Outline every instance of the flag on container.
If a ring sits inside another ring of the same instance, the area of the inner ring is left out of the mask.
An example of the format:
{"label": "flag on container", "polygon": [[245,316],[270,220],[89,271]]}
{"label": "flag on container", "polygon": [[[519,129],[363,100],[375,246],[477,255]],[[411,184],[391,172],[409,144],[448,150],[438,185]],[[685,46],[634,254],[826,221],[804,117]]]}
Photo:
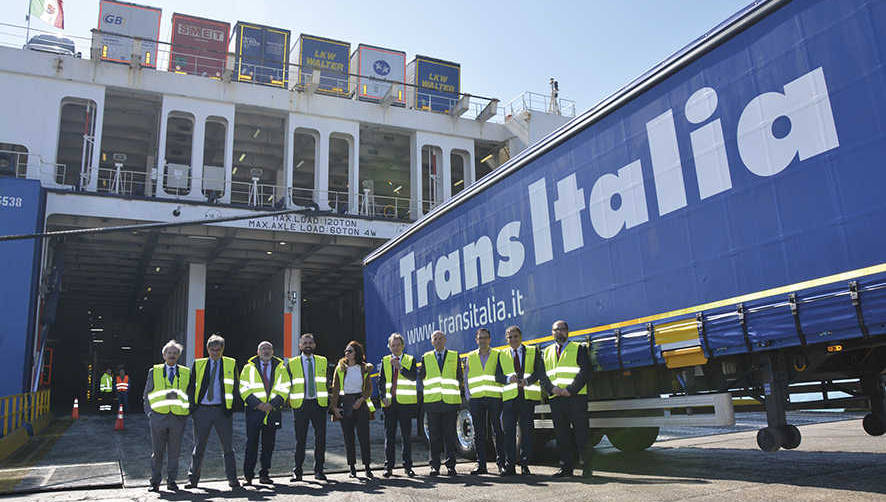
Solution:
{"label": "flag on container", "polygon": [[63,0],[30,0],[30,15],[38,17],[48,24],[60,29],[64,29]]}

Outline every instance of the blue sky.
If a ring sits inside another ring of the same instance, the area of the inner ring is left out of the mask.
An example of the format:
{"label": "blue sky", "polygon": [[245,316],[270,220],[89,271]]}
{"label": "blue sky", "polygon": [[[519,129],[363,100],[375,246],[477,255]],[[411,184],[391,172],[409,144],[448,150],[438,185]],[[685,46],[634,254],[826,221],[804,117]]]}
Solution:
{"label": "blue sky", "polygon": [[[579,111],[585,110],[748,4],[751,0],[599,0],[544,2],[523,0],[514,1],[452,0],[445,2],[388,1],[390,0],[318,2],[271,0],[149,0],[135,2],[163,9],[161,39],[169,40],[171,13],[178,12],[231,22],[242,20],[290,29],[294,35],[307,33],[351,42],[352,49],[360,42],[406,51],[410,61],[415,53],[461,63],[462,92],[498,98],[505,103],[525,90],[547,93],[549,76],[558,78],[562,97],[575,100]],[[97,24],[99,0],[65,0],[65,33],[85,37]],[[0,16],[0,22],[23,26],[28,0],[8,0]],[[87,52],[88,41],[77,40],[78,50]],[[50,29],[36,19],[31,26]],[[16,31],[4,26],[3,33]],[[12,43],[7,35],[2,43]]]}

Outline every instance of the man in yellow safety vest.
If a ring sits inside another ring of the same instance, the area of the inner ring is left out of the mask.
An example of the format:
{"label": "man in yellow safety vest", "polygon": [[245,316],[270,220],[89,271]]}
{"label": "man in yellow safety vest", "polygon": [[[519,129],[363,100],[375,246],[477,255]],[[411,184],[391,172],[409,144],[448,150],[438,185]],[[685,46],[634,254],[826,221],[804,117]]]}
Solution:
{"label": "man in yellow safety vest", "polygon": [[189,411],[189,402],[187,390],[190,379],[190,371],[187,367],[176,364],[182,352],[182,345],[171,339],[164,346],[161,352],[165,363],[154,365],[148,372],[143,396],[144,410],[149,420],[152,445],[150,491],[159,491],[164,452],[168,453],[167,470],[167,490],[178,491],[176,481],[182,436]]}
{"label": "man in yellow safety vest", "polygon": [[402,452],[404,472],[410,477],[414,477],[411,449],[411,424],[417,413],[417,363],[411,355],[404,353],[405,341],[400,333],[393,333],[389,336],[388,344],[391,354],[383,356],[378,379],[378,386],[384,409],[385,439],[385,469],[383,477],[392,477],[395,460],[395,447],[397,426],[399,425],[402,438]]}
{"label": "man in yellow safety vest", "polygon": [[281,359],[274,356],[274,348],[270,341],[263,341],[258,344],[257,355],[249,359],[240,372],[240,395],[244,399],[247,439],[243,471],[246,485],[251,485],[258,456],[259,440],[261,440],[261,450],[259,480],[261,484],[274,484],[269,475],[272,455],[275,446],[276,430],[281,427],[282,419],[281,411],[286,401],[290,386],[290,379],[284,363]]}
{"label": "man in yellow safety vest", "polygon": [[193,424],[194,446],[188,475],[189,481],[185,488],[196,488],[199,482],[204,455],[210,432],[214,427],[223,450],[225,471],[229,486],[234,489],[240,486],[237,477],[236,464],[232,442],[233,428],[233,413],[234,396],[237,391],[236,380],[236,360],[223,355],[225,339],[217,334],[213,334],[207,341],[208,358],[195,359],[191,372],[193,377],[188,390]]}
{"label": "man in yellow safety vest", "polygon": [[444,461],[448,476],[456,476],[456,423],[458,410],[462,400],[463,379],[461,366],[457,351],[445,349],[446,337],[442,331],[437,330],[432,333],[431,342],[434,348],[423,355],[419,376],[423,383],[423,407],[427,414],[430,440],[429,451],[431,469],[429,475],[433,477],[440,475],[441,453],[445,450],[446,457]]}
{"label": "man in yellow safety vest", "polygon": [[[544,364],[541,357],[541,351],[535,347],[522,344],[522,332],[518,326],[511,326],[506,329],[506,337],[509,347],[500,351],[499,362],[503,373],[502,412],[502,425],[504,436],[504,446],[507,463],[505,475],[516,475],[516,464],[521,465],[521,475],[530,475],[529,464],[533,433],[533,417],[534,409],[541,399],[541,383],[547,381]],[[516,435],[518,424],[520,429],[521,437],[527,439],[520,441],[520,450],[518,458],[516,446]]]}
{"label": "man in yellow safety vest", "polygon": [[289,403],[293,411],[296,445],[294,456],[295,463],[290,481],[295,482],[301,481],[303,473],[302,468],[304,463],[308,425],[312,425],[314,432],[314,478],[319,481],[327,481],[324,471],[327,411],[328,407],[328,365],[326,357],[314,354],[316,343],[313,333],[303,333],[299,340],[300,355],[289,360],[288,368],[292,383],[289,393]]}
{"label": "man in yellow safety vest", "polygon": [[496,461],[499,475],[504,475],[506,471],[500,417],[502,388],[495,376],[502,373],[499,364],[499,352],[491,348],[491,333],[485,328],[479,328],[476,332],[476,341],[478,349],[470,352],[465,360],[465,372],[467,376],[467,393],[469,397],[469,406],[474,433],[474,446],[478,467],[472,471],[472,475],[488,474],[486,462],[487,432],[487,425],[492,424],[496,454]]}
{"label": "man in yellow safety vest", "polygon": [[546,392],[551,396],[549,401],[560,459],[560,470],[555,473],[553,477],[569,477],[573,476],[574,460],[577,452],[581,455],[583,462],[583,477],[592,477],[592,449],[586,447],[588,432],[588,382],[590,374],[590,364],[587,349],[584,345],[568,340],[568,324],[560,319],[552,324],[552,334],[556,342],[546,347],[544,354],[545,368],[549,382],[543,382]]}

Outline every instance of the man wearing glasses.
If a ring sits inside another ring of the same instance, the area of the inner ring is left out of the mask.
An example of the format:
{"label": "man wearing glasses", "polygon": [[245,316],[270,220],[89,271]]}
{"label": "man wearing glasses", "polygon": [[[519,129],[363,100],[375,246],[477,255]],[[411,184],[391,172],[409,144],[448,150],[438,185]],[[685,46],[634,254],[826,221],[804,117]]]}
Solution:
{"label": "man wearing glasses", "polygon": [[[517,463],[521,466],[521,475],[530,475],[529,464],[533,433],[533,414],[535,406],[541,399],[541,384],[550,386],[540,352],[535,346],[527,346],[522,343],[522,332],[518,326],[511,326],[506,329],[506,338],[510,348],[502,350],[499,359],[503,375],[502,410],[502,424],[504,435],[504,447],[506,459],[506,469],[504,475],[515,475]],[[519,458],[516,449],[516,433],[518,425],[523,439],[520,445]]]}
{"label": "man wearing glasses", "polygon": [[564,320],[558,320],[552,324],[552,334],[556,342],[547,347],[544,352],[544,364],[549,381],[542,383],[548,395],[560,459],[560,470],[555,473],[554,477],[572,477],[576,450],[583,456],[583,476],[589,479],[592,475],[592,449],[586,448],[588,429],[587,393],[590,370],[590,364],[586,346],[568,340],[568,325]]}

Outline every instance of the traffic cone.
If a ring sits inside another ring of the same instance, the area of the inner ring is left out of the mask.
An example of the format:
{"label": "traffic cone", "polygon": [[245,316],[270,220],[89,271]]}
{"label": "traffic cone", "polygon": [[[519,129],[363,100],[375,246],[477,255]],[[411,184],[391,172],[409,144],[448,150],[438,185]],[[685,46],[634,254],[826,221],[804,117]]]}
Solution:
{"label": "traffic cone", "polygon": [[114,428],[115,431],[119,431],[124,429],[124,420],[123,407],[121,403],[119,406],[118,413]]}
{"label": "traffic cone", "polygon": [[78,400],[75,396],[72,411],[72,419],[79,419],[79,409]]}

